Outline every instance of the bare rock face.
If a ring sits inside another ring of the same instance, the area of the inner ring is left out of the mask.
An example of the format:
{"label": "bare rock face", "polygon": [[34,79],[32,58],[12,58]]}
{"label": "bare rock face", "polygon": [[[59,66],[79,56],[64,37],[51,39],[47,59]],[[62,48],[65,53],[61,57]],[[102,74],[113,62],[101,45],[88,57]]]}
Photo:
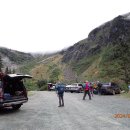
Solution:
{"label": "bare rock face", "polygon": [[32,60],[34,58],[31,54],[17,51],[1,47],[0,48],[0,55],[2,60],[3,68],[4,70],[7,66],[8,67],[11,69],[16,69],[22,64],[25,62]]}
{"label": "bare rock face", "polygon": [[66,82],[76,82],[77,78],[77,76],[75,72],[74,72],[70,66],[67,66],[63,69],[64,79]]}
{"label": "bare rock face", "polygon": [[3,68],[9,67],[11,69],[17,69],[19,65],[17,65],[17,64],[12,62],[8,57],[3,57],[2,60],[3,64]]}

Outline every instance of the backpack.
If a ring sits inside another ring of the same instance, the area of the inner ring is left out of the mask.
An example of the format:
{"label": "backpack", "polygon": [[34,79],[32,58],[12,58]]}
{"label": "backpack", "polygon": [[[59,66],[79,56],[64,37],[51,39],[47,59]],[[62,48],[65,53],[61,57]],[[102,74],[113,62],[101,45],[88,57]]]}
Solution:
{"label": "backpack", "polygon": [[64,87],[59,87],[58,93],[61,94],[65,93],[64,92]]}
{"label": "backpack", "polygon": [[65,86],[62,84],[58,84],[57,87],[58,94],[63,94],[65,90]]}
{"label": "backpack", "polygon": [[89,90],[89,83],[87,81],[85,88],[86,91]]}

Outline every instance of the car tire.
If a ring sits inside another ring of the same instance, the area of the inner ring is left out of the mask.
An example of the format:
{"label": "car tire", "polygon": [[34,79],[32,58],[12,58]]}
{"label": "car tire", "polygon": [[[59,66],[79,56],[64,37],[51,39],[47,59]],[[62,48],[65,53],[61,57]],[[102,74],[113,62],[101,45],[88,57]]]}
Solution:
{"label": "car tire", "polygon": [[77,93],[81,93],[81,89],[80,88],[77,92]]}
{"label": "car tire", "polygon": [[100,95],[104,95],[104,92],[100,92]]}
{"label": "car tire", "polygon": [[112,95],[115,95],[115,90],[112,90]]}
{"label": "car tire", "polygon": [[121,94],[121,90],[120,88],[118,94]]}
{"label": "car tire", "polygon": [[18,110],[21,106],[23,104],[16,104],[18,105],[14,105],[11,107],[15,110]]}

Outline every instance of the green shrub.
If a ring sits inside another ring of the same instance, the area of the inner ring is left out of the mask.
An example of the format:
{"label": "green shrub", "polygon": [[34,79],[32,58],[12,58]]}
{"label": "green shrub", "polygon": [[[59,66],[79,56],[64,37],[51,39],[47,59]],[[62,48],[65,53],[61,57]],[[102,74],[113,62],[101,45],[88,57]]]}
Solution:
{"label": "green shrub", "polygon": [[47,90],[47,80],[45,79],[41,80],[38,80],[36,84],[37,84],[39,90],[42,91]]}
{"label": "green shrub", "polygon": [[127,85],[125,84],[124,84],[121,86],[124,91],[125,89],[125,92],[128,92],[129,90]]}
{"label": "green shrub", "polygon": [[26,87],[28,91],[38,90],[38,88],[36,82],[30,79],[31,80],[27,79],[29,80],[25,80],[24,84]]}

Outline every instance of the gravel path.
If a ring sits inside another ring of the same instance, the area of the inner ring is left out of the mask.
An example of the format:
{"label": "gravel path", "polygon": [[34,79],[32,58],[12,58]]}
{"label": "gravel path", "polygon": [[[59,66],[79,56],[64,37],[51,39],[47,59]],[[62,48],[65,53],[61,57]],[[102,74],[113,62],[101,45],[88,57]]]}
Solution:
{"label": "gravel path", "polygon": [[117,118],[114,117],[115,114],[126,114],[124,115],[130,114],[130,104],[130,100],[117,95],[118,96],[102,96],[94,95],[93,99],[89,101],[87,96],[86,100],[82,100],[83,93],[65,93],[64,97],[65,101],[65,107],[58,108],[58,98],[55,92],[34,92],[34,94],[33,95],[29,97],[29,101],[21,107],[21,109],[17,111],[14,111],[10,109],[1,110],[0,113],[0,130],[124,130],[128,130],[130,129],[130,115],[129,116],[129,117]]}

